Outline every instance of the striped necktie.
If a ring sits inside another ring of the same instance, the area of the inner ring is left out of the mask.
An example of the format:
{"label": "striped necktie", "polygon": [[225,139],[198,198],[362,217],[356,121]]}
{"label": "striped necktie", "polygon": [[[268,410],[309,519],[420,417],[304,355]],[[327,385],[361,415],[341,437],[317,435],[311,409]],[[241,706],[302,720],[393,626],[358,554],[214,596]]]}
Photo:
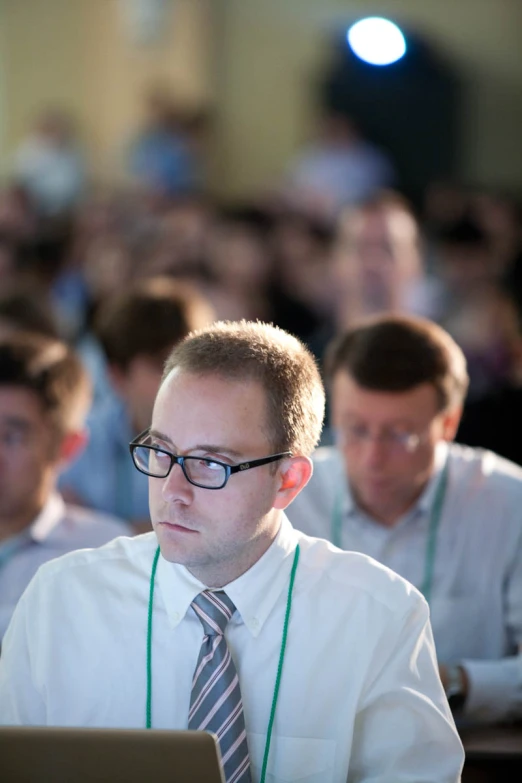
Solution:
{"label": "striped necktie", "polygon": [[188,728],[194,730],[204,730],[217,734],[226,783],[250,783],[251,779],[247,740],[238,675],[224,636],[225,627],[235,611],[235,606],[224,591],[204,591],[197,596],[192,603],[192,607],[203,625],[204,635],[192,683]]}

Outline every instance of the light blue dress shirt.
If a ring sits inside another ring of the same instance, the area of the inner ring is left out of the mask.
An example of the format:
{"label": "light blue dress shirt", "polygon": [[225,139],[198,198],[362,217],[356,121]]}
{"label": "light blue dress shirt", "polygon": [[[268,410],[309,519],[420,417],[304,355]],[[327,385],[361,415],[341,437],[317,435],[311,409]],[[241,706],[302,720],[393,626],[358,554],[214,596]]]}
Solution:
{"label": "light blue dress shirt", "polygon": [[75,462],[60,475],[59,486],[63,491],[72,491],[79,502],[89,507],[112,514],[127,520],[149,519],[148,492],[148,478],[135,468],[129,450],[129,443],[135,435],[132,429],[125,407],[119,398],[112,396],[94,406],[88,418],[89,441],[86,448]]}
{"label": "light blue dress shirt", "polygon": [[66,505],[59,494],[53,493],[40,513],[31,525],[19,535],[10,538],[0,544],[0,642],[16,605],[22,594],[41,564],[74,550],[101,546],[118,536],[131,534],[130,528],[123,521],[108,515],[71,505]]}
{"label": "light blue dress shirt", "polygon": [[336,503],[340,495],[342,522],[339,542],[343,549],[358,551],[373,557],[420,588],[425,576],[427,539],[431,508],[442,469],[447,461],[447,486],[436,542],[430,611],[438,659],[441,664],[456,663],[463,665],[468,675],[470,687],[464,715],[473,720],[493,721],[522,716],[522,526],[522,469],[490,452],[461,446],[439,444],[434,474],[415,506],[391,528],[372,519],[358,508],[347,484],[342,457],[333,447],[318,449],[314,457],[314,474],[308,485],[286,511],[294,526],[311,535],[332,539]]}

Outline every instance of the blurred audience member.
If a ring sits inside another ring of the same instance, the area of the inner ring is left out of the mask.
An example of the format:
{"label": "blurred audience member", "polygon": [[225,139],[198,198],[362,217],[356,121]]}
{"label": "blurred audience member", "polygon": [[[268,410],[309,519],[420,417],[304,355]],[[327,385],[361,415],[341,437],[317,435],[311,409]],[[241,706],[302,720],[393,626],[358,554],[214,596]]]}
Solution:
{"label": "blurred audience member", "polygon": [[463,417],[456,437],[459,442],[472,446],[487,448],[508,459],[522,466],[522,440],[518,424],[522,410],[522,302],[518,302],[516,296],[504,300],[502,308],[498,315],[506,321],[511,320],[513,338],[511,344],[509,370],[505,382],[497,385],[488,392],[468,402],[465,407]]}
{"label": "blurred audience member", "polygon": [[[519,204],[513,198],[499,193],[481,192],[472,197],[472,209],[477,221],[487,235],[489,242],[497,275],[509,275],[514,266],[518,263],[522,263],[522,215]],[[519,285],[518,290],[522,292],[522,285]]]}
{"label": "blurred audience member", "polygon": [[346,328],[363,317],[387,311],[408,312],[430,316],[437,305],[438,290],[436,284],[425,276],[421,254],[419,230],[417,223],[406,201],[399,194],[384,192],[355,209],[346,209],[340,216],[333,268],[336,297],[336,321],[339,329]]}
{"label": "blurred audience member", "polygon": [[362,136],[351,118],[343,114],[331,112],[320,118],[317,139],[311,145],[301,151],[290,164],[283,189],[283,199],[289,206],[312,216],[335,218],[342,207],[359,203],[373,197],[380,189],[393,185],[395,177],[393,167],[386,155]]}
{"label": "blurred audience member", "polygon": [[60,341],[27,332],[0,336],[0,641],[18,600],[39,566],[46,561],[75,549],[102,545],[117,536],[130,531],[123,522],[112,517],[65,504],[55,487],[59,470],[77,455],[85,443],[84,422],[90,399],[90,386],[87,374],[73,351]]}
{"label": "blurred audience member", "polygon": [[81,457],[62,474],[60,482],[64,495],[82,504],[115,514],[133,523],[137,529],[150,527],[149,521],[147,479],[133,468],[128,445],[131,440],[150,425],[153,403],[160,383],[164,362],[173,346],[191,331],[212,321],[212,313],[207,303],[190,286],[165,278],[150,278],[133,284],[102,303],[95,317],[94,329],[104,352],[114,393],[94,407],[88,419],[89,442]]}
{"label": "blurred audience member", "polygon": [[272,232],[271,241],[274,257],[274,269],[270,297],[272,319],[275,324],[297,336],[306,343],[316,356],[321,357],[325,343],[331,336],[334,326],[332,319],[333,304],[335,300],[331,266],[333,232],[328,223],[291,212],[278,216]]}
{"label": "blurred audience member", "polygon": [[478,397],[498,384],[505,382],[510,369],[510,329],[511,323],[504,296],[500,287],[501,272],[497,267],[489,238],[485,231],[472,216],[467,216],[439,232],[437,241],[438,249],[438,272],[443,291],[436,320],[444,326],[463,350],[467,359],[470,378],[469,397]]}
{"label": "blurred audience member", "polygon": [[20,145],[15,156],[13,173],[17,182],[25,188],[39,214],[44,217],[53,218],[71,213],[83,197],[86,186],[86,177],[83,158],[77,139],[72,118],[65,112],[53,107],[42,112],[29,135]]}
{"label": "blurred audience member", "polygon": [[21,331],[28,331],[49,337],[59,339],[59,332],[51,301],[47,296],[45,290],[39,290],[32,285],[28,286],[21,283],[5,287],[0,290],[0,334],[2,338],[6,335]]}
{"label": "blurred audience member", "polygon": [[132,173],[141,186],[162,197],[173,197],[198,192],[202,185],[202,175],[195,146],[190,143],[179,112],[170,96],[164,89],[155,88],[146,95],[146,115],[145,125],[131,145],[129,165]]}
{"label": "blurred audience member", "polygon": [[207,242],[207,268],[210,280],[202,289],[211,303],[218,320],[271,320],[271,314],[268,290],[272,274],[272,259],[268,242],[270,227],[270,219],[261,211],[247,207],[238,207],[222,211],[211,228]]}
{"label": "blurred audience member", "polygon": [[428,601],[442,681],[455,714],[466,719],[489,722],[522,717],[522,469],[492,453],[452,444],[458,426],[468,383],[465,356],[448,334],[433,322],[411,317],[383,316],[358,325],[338,338],[328,353],[327,373],[331,386],[332,419],[337,436],[337,447],[317,450],[312,479],[287,511],[294,525],[311,535],[325,537],[340,547],[364,553],[387,565],[420,589]]}

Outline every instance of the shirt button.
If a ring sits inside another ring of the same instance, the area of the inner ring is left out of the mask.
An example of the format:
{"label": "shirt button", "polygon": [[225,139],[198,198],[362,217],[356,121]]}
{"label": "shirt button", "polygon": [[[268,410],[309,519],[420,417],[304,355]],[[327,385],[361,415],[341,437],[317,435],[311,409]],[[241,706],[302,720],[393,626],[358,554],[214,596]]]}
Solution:
{"label": "shirt button", "polygon": [[179,621],[180,617],[180,616],[179,612],[174,612],[172,616],[173,620],[175,621]]}
{"label": "shirt button", "polygon": [[259,620],[255,617],[251,619],[251,625],[253,629],[257,630],[259,627]]}

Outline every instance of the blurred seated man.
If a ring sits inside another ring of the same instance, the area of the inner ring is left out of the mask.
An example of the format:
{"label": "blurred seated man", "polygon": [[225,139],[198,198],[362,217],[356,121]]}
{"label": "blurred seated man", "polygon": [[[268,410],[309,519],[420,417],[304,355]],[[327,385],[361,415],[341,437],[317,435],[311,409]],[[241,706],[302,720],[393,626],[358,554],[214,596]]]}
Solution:
{"label": "blurred seated man", "polygon": [[79,452],[85,441],[83,426],[90,399],[90,383],[78,357],[61,341],[30,333],[16,333],[0,336],[0,641],[16,604],[28,583],[42,563],[75,549],[102,545],[117,536],[131,532],[123,522],[115,518],[66,504],[55,488],[59,469]]}
{"label": "blurred seated man", "polygon": [[137,282],[102,303],[95,321],[95,331],[108,363],[109,379],[115,392],[93,407],[88,419],[89,441],[83,453],[60,478],[60,486],[65,496],[87,506],[114,514],[133,523],[137,530],[150,529],[146,478],[135,470],[129,458],[128,443],[149,424],[155,396],[159,386],[164,363],[173,346],[191,331],[207,323],[211,318],[211,311],[205,300],[190,287],[177,281],[160,277]]}
{"label": "blurred seated man", "polygon": [[365,553],[398,572],[421,590],[429,602],[441,677],[452,708],[462,719],[494,721],[522,716],[522,488],[522,469],[492,453],[453,444],[468,384],[464,354],[450,336],[433,322],[411,317],[385,316],[359,324],[336,340],[327,354],[327,373],[331,386],[331,409],[338,447],[320,449],[315,453],[313,479],[288,510],[293,524],[308,533],[330,539],[336,546]]}

